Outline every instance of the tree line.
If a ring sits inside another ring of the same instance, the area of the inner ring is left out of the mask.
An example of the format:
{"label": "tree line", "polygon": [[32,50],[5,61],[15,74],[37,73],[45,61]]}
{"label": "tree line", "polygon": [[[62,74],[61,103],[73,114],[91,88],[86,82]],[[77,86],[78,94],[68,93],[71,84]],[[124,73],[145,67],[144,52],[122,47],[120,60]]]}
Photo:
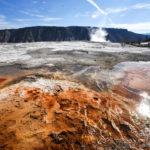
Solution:
{"label": "tree line", "polygon": [[144,40],[142,37],[140,37],[136,40],[138,41],[132,42],[127,42],[127,39],[125,38],[123,38],[121,42],[121,46],[123,47],[127,44],[136,46],[141,47],[150,47],[150,35],[146,35]]}

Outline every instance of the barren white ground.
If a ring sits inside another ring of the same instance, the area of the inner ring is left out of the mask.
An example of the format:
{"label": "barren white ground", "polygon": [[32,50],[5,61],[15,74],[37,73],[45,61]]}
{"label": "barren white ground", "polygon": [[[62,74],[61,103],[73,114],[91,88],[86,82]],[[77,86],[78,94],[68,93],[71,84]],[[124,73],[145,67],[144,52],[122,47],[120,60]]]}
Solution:
{"label": "barren white ground", "polygon": [[42,54],[41,57],[40,57],[32,59],[32,56],[28,53],[33,52],[37,52],[35,51],[42,49],[46,49],[48,53],[49,52],[72,51],[76,51],[76,53],[81,51],[92,52],[119,52],[138,53],[143,53],[149,55],[150,55],[150,49],[148,48],[143,48],[126,45],[125,47],[121,47],[121,45],[116,43],[117,44],[107,42],[107,43],[84,42],[38,42],[36,43],[29,43],[9,44],[0,44],[0,64],[7,63],[21,63],[33,65],[43,64],[47,62],[48,61],[59,61],[61,62],[66,61],[67,58],[63,58],[56,56],[52,55],[54,56],[49,55],[48,57],[44,57]]}

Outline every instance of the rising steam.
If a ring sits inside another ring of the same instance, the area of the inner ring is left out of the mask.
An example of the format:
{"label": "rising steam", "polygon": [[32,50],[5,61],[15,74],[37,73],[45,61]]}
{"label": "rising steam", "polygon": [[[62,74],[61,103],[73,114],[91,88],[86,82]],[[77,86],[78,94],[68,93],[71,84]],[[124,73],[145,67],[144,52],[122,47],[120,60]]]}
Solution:
{"label": "rising steam", "polygon": [[94,29],[92,30],[90,35],[91,41],[96,42],[106,42],[106,40],[107,32],[102,28],[97,28],[99,29]]}
{"label": "rising steam", "polygon": [[145,93],[140,94],[143,98],[139,106],[138,110],[140,114],[146,117],[150,118],[150,97],[147,93],[143,92]]}
{"label": "rising steam", "polygon": [[[96,28],[92,29],[91,34],[90,32],[90,37],[91,41],[96,42],[106,42],[106,39],[107,33],[103,28],[99,27],[100,28]],[[100,13],[102,15],[107,19],[108,18],[109,19],[106,12],[97,5],[94,1],[95,0],[87,0],[90,4],[96,8],[97,10],[96,14],[92,15],[92,18],[96,18],[99,17]]]}

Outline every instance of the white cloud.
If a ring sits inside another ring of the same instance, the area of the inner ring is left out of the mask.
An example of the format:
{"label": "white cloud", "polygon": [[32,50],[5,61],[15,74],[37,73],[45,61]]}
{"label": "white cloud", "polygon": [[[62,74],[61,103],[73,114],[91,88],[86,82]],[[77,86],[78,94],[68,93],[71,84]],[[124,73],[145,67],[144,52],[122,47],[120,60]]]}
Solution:
{"label": "white cloud", "polygon": [[[36,4],[40,2],[36,0],[35,0],[31,2],[34,4]],[[44,0],[40,3],[45,4],[46,4],[46,1]]]}
{"label": "white cloud", "polygon": [[8,26],[9,24],[10,23],[6,21],[6,16],[0,14],[0,28],[5,27],[3,26]]}
{"label": "white cloud", "polygon": [[27,11],[19,11],[24,14],[32,17],[36,17],[40,18],[45,17],[43,15],[35,14],[32,13]]}
{"label": "white cloud", "polygon": [[98,11],[94,11],[93,15],[92,13],[92,18],[98,18],[99,17],[101,13]]}
{"label": "white cloud", "polygon": [[134,9],[150,9],[150,3],[145,4],[147,3],[143,4],[137,4],[132,7]]}
{"label": "white cloud", "polygon": [[54,21],[63,20],[63,18],[54,18],[46,17],[42,17],[44,18],[34,19],[20,19],[22,18],[18,19],[13,19],[14,21],[21,22],[40,22],[38,21],[47,22]]}
{"label": "white cloud", "polygon": [[42,18],[42,21],[48,22],[51,21],[63,20],[63,18],[55,18],[46,17]]}
{"label": "white cloud", "polygon": [[125,7],[123,8],[110,8],[106,9],[106,11],[108,14],[117,13],[119,13],[127,10],[129,9]]}
{"label": "white cloud", "polygon": [[[115,8],[107,8],[105,11],[100,8],[93,0],[87,0],[88,2],[94,6],[97,10],[96,12],[95,10],[91,17],[94,18],[98,18],[101,14],[105,15],[109,14],[118,13],[124,12],[128,10],[135,9],[150,8],[150,4],[137,4],[130,7]],[[125,16],[126,15],[121,15],[121,17]]]}
{"label": "white cloud", "polygon": [[15,20],[19,22],[28,21],[42,21],[46,22],[53,21],[63,20],[63,18],[50,17],[42,15],[36,14],[30,13],[32,12],[24,11],[19,11],[22,13],[29,16],[34,17],[36,18],[30,19],[17,19]]}
{"label": "white cloud", "polygon": [[37,4],[39,2],[37,1],[32,1],[33,4]]}
{"label": "white cloud", "polygon": [[137,4],[127,8],[128,7],[118,8],[107,8],[106,10],[107,14],[118,13],[123,12],[128,10],[139,9],[150,9],[150,3],[145,4],[147,3],[143,4]]}
{"label": "white cloud", "polygon": [[89,16],[89,12],[85,12],[87,13],[77,13],[75,16],[76,18],[81,17],[88,17]]}
{"label": "white cloud", "polygon": [[42,1],[43,4],[46,4],[46,1]]}
{"label": "white cloud", "polygon": [[150,32],[150,22],[140,22],[142,23],[128,24],[111,24],[106,27],[110,27],[123,28],[129,29],[128,30],[140,33],[145,33]]}
{"label": "white cloud", "polygon": [[126,14],[121,14],[120,17],[124,17],[125,15]]}
{"label": "white cloud", "polygon": [[32,19],[13,19],[14,21],[21,22],[26,22],[34,20]]}
{"label": "white cloud", "polygon": [[98,12],[104,15],[107,15],[107,13],[102,10],[93,0],[87,0],[88,2],[96,8]]}
{"label": "white cloud", "polygon": [[7,17],[5,16],[0,14],[0,19],[5,19]]}
{"label": "white cloud", "polygon": [[12,23],[7,21],[7,17],[3,15],[0,14],[0,29],[4,29],[15,28],[18,26]]}

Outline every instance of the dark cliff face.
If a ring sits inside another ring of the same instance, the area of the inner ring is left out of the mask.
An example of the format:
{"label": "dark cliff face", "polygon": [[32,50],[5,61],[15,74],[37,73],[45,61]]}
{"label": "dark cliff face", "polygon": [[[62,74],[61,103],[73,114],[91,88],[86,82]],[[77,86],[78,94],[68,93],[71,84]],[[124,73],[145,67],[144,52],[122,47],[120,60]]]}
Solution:
{"label": "dark cliff face", "polygon": [[118,43],[125,42],[136,42],[140,40],[142,41],[145,40],[146,36],[141,34],[136,34],[138,33],[131,32],[125,29],[119,29],[109,28],[104,29],[106,30],[108,34],[106,38],[106,39],[111,41],[112,42],[120,42]]}
{"label": "dark cliff face", "polygon": [[[98,28],[86,27],[78,27],[74,26],[72,27],[32,27],[16,29],[0,30],[0,42],[3,43],[11,43],[28,42],[32,42],[51,41],[90,41],[90,35],[91,31],[96,29]],[[124,29],[119,29],[107,28],[104,30],[106,30],[108,34],[106,38],[108,40],[112,42],[118,42],[127,41],[125,42],[137,41],[139,38],[144,39],[145,37],[145,35],[136,34],[132,32],[130,32]]]}
{"label": "dark cliff face", "polygon": [[1,30],[0,33],[0,42],[16,43],[17,42],[32,42],[49,41],[65,41],[82,40],[90,40],[89,33],[87,29],[88,28],[82,27],[46,27],[32,27],[28,28],[15,29],[5,30]]}

